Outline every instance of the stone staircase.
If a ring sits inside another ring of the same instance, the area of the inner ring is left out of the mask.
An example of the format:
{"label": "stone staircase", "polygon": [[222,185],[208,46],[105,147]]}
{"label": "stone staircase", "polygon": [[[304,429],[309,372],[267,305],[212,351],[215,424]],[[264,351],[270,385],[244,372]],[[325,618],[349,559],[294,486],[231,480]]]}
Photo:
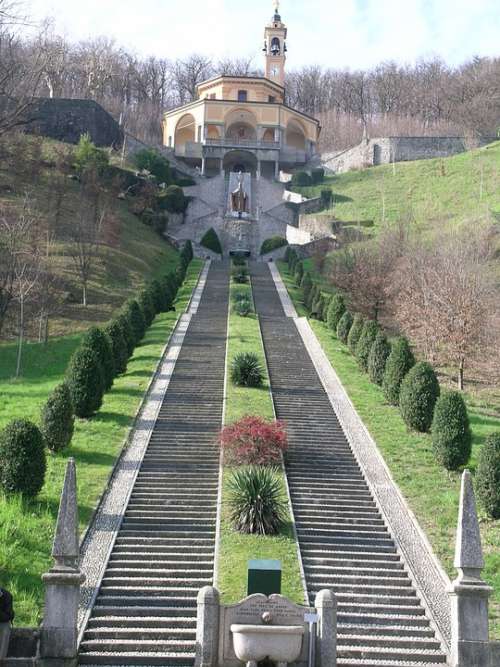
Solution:
{"label": "stone staircase", "polygon": [[292,318],[286,318],[267,264],[253,264],[251,270],[256,308],[260,318],[277,417],[287,421],[290,445],[286,467],[310,603],[321,588],[332,588],[338,597],[338,665],[344,667],[402,667],[406,665],[432,667],[446,664],[447,659],[396,546],[396,541],[390,532],[373,498]]}
{"label": "stone staircase", "polygon": [[149,444],[107,566],[92,613],[80,646],[79,661],[80,665],[133,665],[192,666],[195,652],[196,596],[201,587],[212,583],[213,575],[219,471],[219,448],[217,436],[222,420],[229,279],[226,264],[211,265],[198,312],[192,318]]}

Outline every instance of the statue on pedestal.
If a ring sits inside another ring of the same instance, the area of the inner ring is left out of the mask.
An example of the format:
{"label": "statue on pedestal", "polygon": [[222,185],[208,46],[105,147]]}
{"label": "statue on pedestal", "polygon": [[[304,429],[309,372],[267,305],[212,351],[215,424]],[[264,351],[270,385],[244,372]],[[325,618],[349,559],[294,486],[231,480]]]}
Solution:
{"label": "statue on pedestal", "polygon": [[243,213],[248,213],[248,194],[244,191],[243,182],[243,176],[242,172],[239,172],[238,179],[239,183],[238,188],[231,193],[231,205],[232,211],[237,213],[239,218],[242,218]]}

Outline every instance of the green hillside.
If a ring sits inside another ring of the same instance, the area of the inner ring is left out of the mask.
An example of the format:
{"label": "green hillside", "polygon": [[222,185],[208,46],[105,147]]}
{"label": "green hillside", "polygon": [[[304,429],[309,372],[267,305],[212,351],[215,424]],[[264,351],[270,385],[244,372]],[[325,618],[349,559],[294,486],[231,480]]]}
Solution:
{"label": "green hillside", "polygon": [[346,223],[361,224],[367,228],[401,220],[414,220],[417,224],[433,226],[450,222],[455,224],[468,223],[483,219],[490,219],[500,215],[500,141],[479,149],[448,158],[399,163],[350,172],[328,177],[322,185],[296,189],[307,196],[318,196],[323,188],[329,187],[333,192],[334,202],[332,210],[321,215],[332,215]]}

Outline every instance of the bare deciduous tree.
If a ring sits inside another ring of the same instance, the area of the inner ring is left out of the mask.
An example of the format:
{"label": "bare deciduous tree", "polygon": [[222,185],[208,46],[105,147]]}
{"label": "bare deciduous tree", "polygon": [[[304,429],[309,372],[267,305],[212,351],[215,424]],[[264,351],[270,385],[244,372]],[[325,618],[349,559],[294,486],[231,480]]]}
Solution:
{"label": "bare deciduous tree", "polygon": [[101,193],[92,174],[88,174],[86,181],[82,186],[79,202],[79,206],[75,216],[67,226],[68,252],[71,257],[82,288],[82,304],[85,308],[88,304],[88,283],[92,276],[100,251],[102,239],[102,232],[106,214],[106,210],[103,205]]}
{"label": "bare deciduous tree", "polygon": [[396,317],[403,331],[408,334],[428,358],[439,363],[453,366],[457,373],[457,383],[460,390],[464,388],[464,371],[467,363],[486,354],[494,328],[493,323],[495,291],[492,272],[489,263],[492,257],[493,246],[490,232],[480,231],[443,236],[431,244],[420,243],[413,246],[406,256],[400,268],[396,285]]}

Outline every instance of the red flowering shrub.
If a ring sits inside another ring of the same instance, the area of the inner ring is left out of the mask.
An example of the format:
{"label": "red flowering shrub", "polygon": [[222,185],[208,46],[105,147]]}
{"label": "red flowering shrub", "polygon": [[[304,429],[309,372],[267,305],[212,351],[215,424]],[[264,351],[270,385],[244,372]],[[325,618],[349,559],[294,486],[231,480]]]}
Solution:
{"label": "red flowering shrub", "polygon": [[288,448],[288,441],[284,421],[268,421],[258,416],[247,416],[224,428],[221,433],[221,445],[223,449],[225,462],[231,464],[266,465],[280,463],[282,453]]}

